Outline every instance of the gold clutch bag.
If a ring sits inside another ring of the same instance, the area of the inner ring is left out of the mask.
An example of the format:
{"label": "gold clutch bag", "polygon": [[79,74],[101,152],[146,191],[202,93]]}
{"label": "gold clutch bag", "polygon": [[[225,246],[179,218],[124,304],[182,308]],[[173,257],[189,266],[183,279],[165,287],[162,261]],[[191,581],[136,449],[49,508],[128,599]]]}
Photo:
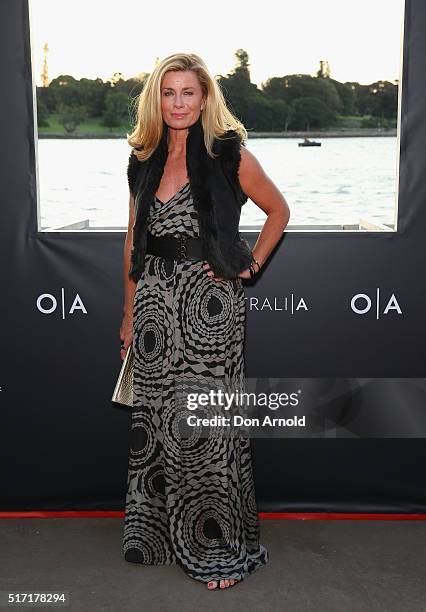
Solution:
{"label": "gold clutch bag", "polygon": [[130,344],[126,352],[112,397],[112,401],[123,404],[130,407],[133,407],[133,374],[134,356],[132,344]]}

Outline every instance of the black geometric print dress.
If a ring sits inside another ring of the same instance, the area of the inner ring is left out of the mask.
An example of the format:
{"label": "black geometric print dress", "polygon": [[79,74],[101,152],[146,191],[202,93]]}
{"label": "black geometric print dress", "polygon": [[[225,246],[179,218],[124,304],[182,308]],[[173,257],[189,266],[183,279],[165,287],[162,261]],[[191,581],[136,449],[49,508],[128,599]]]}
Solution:
{"label": "black geometric print dress", "polygon": [[[203,582],[222,579],[241,580],[268,561],[268,552],[259,542],[259,528],[251,461],[250,440],[246,437],[181,437],[172,419],[176,416],[174,376],[244,377],[245,298],[241,278],[219,282],[208,276],[201,261],[179,261],[146,254],[144,271],[136,287],[133,309],[134,393],[123,539],[125,561],[143,564],[178,564],[189,577]],[[198,220],[188,181],[171,199],[164,204],[155,196],[150,209],[148,227],[151,234],[199,236]]]}

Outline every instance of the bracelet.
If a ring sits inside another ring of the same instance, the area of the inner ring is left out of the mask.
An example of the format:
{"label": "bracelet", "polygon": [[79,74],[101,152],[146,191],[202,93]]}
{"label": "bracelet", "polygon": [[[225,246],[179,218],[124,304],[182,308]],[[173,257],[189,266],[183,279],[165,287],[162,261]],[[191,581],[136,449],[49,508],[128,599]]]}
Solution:
{"label": "bracelet", "polygon": [[253,279],[256,273],[256,271],[254,267],[253,262],[256,263],[259,269],[258,271],[259,271],[261,267],[257,259],[252,255],[252,260],[249,267],[250,277],[250,279]]}
{"label": "bracelet", "polygon": [[252,255],[252,261],[254,261],[257,265],[259,269],[260,272],[261,265],[257,259],[255,258],[253,254]]}

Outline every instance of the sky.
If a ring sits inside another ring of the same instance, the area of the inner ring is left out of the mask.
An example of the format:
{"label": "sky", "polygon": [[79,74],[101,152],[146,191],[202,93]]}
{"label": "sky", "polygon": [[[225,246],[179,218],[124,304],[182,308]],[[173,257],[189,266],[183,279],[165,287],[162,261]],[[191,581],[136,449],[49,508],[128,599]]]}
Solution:
{"label": "sky", "polygon": [[269,77],[299,73],[315,75],[321,60],[328,60],[332,78],[342,82],[351,81],[368,84],[381,79],[392,81],[400,78],[404,0],[292,0],[232,1],[216,0],[208,2],[189,0],[153,2],[145,0],[30,0],[32,50],[34,79],[40,86],[43,57],[43,43],[48,42],[49,81],[60,74],[69,74],[78,79],[83,77],[107,79],[119,71],[127,78],[153,70],[156,60],[176,52],[194,52],[204,59],[212,75],[227,75],[235,66],[235,51],[242,47],[249,55],[251,81],[259,86]]}

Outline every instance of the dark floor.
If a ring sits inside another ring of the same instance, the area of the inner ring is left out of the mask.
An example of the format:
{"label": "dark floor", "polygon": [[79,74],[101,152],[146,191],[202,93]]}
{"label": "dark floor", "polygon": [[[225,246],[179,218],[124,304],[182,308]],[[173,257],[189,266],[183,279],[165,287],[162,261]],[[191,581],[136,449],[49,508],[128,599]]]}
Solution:
{"label": "dark floor", "polygon": [[[67,590],[71,600],[68,610],[97,612],[103,610],[122,612],[140,611],[149,612],[214,610],[225,612],[229,610],[247,611],[330,612],[370,612],[381,611],[426,612],[426,525],[424,521],[350,521],[290,520],[261,522],[262,541],[269,550],[269,563],[244,581],[225,591],[208,591],[206,586],[189,578],[176,566],[142,566],[126,562],[121,553],[122,519],[69,519],[0,519],[1,552],[0,557],[0,591],[13,590],[18,592]],[[54,607],[41,606],[37,610],[46,610]]]}

